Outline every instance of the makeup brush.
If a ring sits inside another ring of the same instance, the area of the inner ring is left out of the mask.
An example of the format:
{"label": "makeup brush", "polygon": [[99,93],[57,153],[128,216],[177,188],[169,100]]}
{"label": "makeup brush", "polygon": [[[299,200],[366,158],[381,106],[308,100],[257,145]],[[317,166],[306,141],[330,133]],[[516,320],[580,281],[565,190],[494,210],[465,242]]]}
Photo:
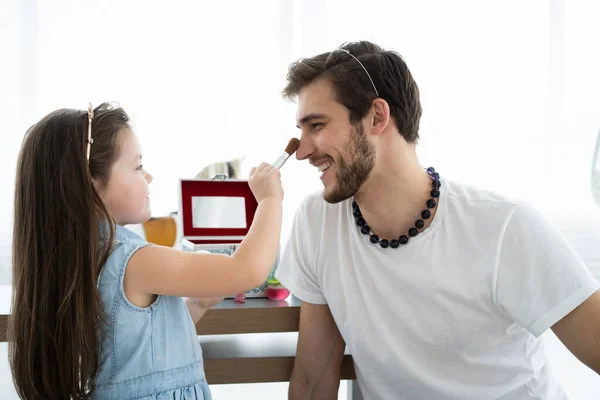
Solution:
{"label": "makeup brush", "polygon": [[285,149],[284,153],[272,164],[274,168],[280,169],[284,164],[288,158],[296,152],[300,144],[300,143],[299,139],[295,138],[291,138],[289,142]]}

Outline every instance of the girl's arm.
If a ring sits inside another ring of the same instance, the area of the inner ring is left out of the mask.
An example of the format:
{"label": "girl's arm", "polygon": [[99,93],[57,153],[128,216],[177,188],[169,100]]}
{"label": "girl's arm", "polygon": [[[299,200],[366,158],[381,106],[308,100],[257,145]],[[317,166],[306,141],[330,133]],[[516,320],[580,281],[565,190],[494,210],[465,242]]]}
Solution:
{"label": "girl's arm", "polygon": [[138,250],[130,258],[125,272],[124,283],[126,296],[138,298],[142,296],[163,295],[202,298],[223,297],[237,293],[241,293],[261,285],[267,278],[277,257],[281,230],[283,190],[281,184],[279,171],[268,164],[263,163],[257,168],[253,168],[250,174],[249,184],[258,203],[253,222],[246,236],[235,253],[231,256],[220,254],[190,253],[163,246],[147,246]]}
{"label": "girl's arm", "polygon": [[194,323],[195,326],[208,310],[212,307],[218,303],[223,300],[223,297],[211,298],[193,298],[189,297],[184,299],[189,312]]}

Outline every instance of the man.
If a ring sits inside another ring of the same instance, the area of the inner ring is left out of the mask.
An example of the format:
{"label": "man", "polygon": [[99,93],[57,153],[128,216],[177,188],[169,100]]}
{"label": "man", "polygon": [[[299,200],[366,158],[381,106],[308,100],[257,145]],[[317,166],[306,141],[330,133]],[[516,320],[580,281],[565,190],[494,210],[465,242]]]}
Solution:
{"label": "man", "polygon": [[297,124],[301,131],[301,144],[296,154],[322,171],[323,194],[307,197],[297,212],[292,233],[278,270],[278,279],[302,301],[297,355],[290,386],[290,399],[336,399],[339,386],[340,366],[346,344],[353,357],[358,381],[365,400],[407,399],[501,399],[506,400],[539,399],[557,400],[565,398],[547,363],[540,335],[550,327],[576,357],[600,373],[600,286],[574,251],[532,206],[483,190],[444,180],[443,173],[421,167],[415,152],[421,111],[418,87],[401,56],[369,42],[359,42],[291,64],[284,95],[298,101]]}

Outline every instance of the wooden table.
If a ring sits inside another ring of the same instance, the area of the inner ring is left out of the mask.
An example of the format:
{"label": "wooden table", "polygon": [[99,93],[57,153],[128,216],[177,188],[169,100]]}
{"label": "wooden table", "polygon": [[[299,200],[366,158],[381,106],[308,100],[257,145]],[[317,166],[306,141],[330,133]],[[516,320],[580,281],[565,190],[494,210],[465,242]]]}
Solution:
{"label": "wooden table", "polygon": [[[273,301],[266,299],[247,299],[246,303],[239,304],[230,299],[225,300],[207,312],[196,326],[204,354],[206,376],[209,384],[254,383],[265,382],[282,382],[289,381],[294,361],[299,323],[300,301],[292,296],[284,301]],[[7,342],[6,331],[10,305],[10,286],[0,286],[0,342]],[[342,379],[355,379],[355,372],[351,355],[345,354],[342,364]]]}

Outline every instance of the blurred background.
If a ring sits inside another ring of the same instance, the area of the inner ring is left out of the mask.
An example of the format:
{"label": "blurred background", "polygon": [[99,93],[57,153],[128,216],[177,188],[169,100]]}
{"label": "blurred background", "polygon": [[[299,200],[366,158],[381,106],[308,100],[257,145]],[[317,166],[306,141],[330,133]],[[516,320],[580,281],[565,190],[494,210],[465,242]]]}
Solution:
{"label": "blurred background", "polygon": [[[433,165],[445,178],[475,185],[533,202],[572,242],[596,277],[600,279],[600,208],[593,200],[591,179],[594,150],[600,126],[600,4],[598,0],[456,0],[450,1],[366,0],[221,0],[217,2],[120,0],[90,1],[60,0],[1,0],[0,13],[0,285],[10,285],[10,257],[13,189],[16,158],[26,128],[56,108],[86,109],[88,102],[117,101],[128,107],[144,149],[144,166],[155,176],[151,188],[153,217],[165,216],[178,209],[178,178],[192,178],[208,164],[243,157],[242,176],[260,161],[275,161],[291,137],[300,135],[295,126],[295,105],[280,98],[288,65],[296,59],[331,50],[346,41],[367,39],[403,55],[419,86],[424,110],[418,152],[424,166]],[[600,378],[571,357],[550,332],[547,340],[558,377],[573,399],[600,399]],[[291,159],[281,171],[286,192],[282,247],[286,243],[295,209],[304,195],[321,189],[317,169]],[[285,398],[287,384],[213,386],[214,397]],[[0,399],[15,399],[6,356],[6,342],[0,345]]]}

